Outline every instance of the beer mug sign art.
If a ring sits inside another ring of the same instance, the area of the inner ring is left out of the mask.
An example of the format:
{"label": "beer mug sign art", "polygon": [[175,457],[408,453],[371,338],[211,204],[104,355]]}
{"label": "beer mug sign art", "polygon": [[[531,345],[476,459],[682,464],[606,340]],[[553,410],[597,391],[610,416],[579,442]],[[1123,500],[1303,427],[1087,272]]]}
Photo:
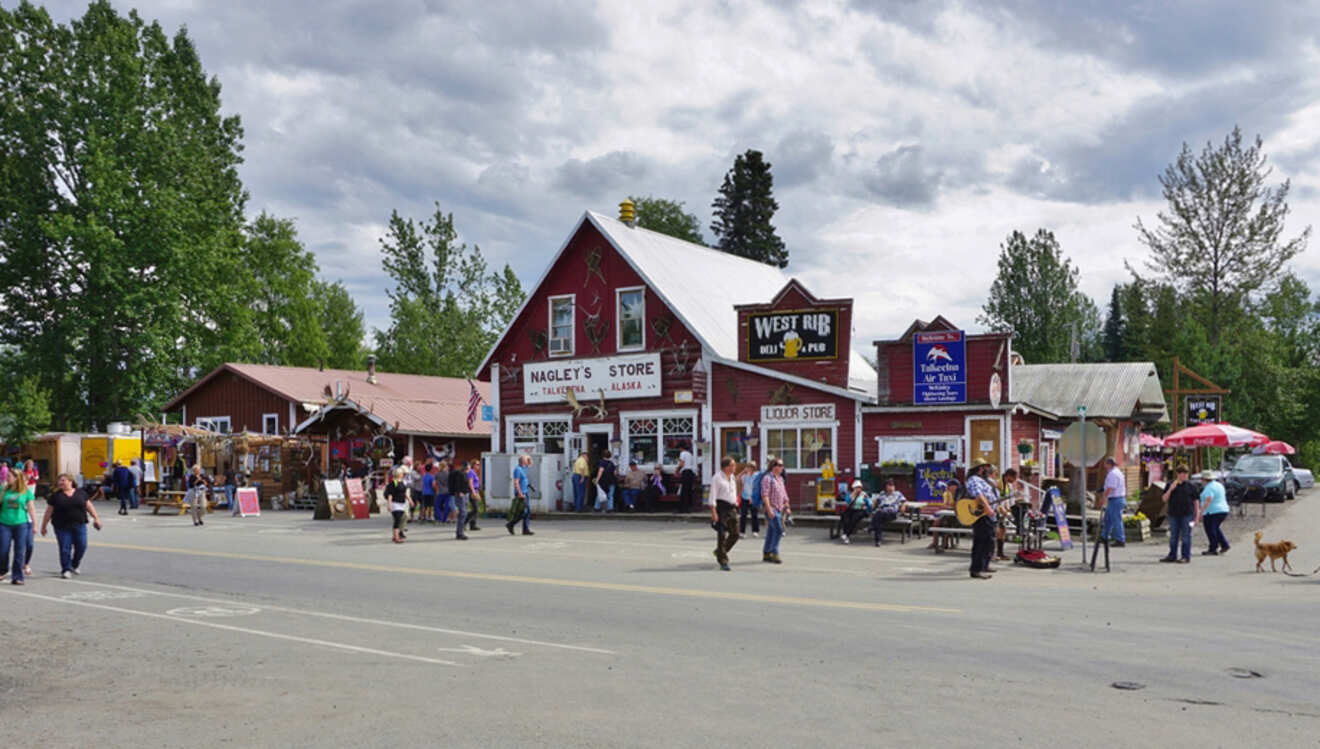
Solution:
{"label": "beer mug sign art", "polygon": [[785,358],[792,359],[797,358],[802,346],[802,340],[799,334],[795,331],[790,331],[785,334],[783,342],[783,349]]}

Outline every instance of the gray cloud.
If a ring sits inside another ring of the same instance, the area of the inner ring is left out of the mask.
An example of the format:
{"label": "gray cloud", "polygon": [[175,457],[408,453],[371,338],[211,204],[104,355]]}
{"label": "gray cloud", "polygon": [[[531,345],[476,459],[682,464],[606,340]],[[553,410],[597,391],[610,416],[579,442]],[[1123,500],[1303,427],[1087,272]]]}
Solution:
{"label": "gray cloud", "polygon": [[906,208],[924,208],[930,206],[936,199],[942,175],[927,165],[923,147],[919,145],[903,145],[885,154],[876,161],[872,170],[863,177],[863,183],[871,195],[895,206]]}
{"label": "gray cloud", "polygon": [[810,131],[795,131],[785,136],[767,156],[771,162],[776,186],[785,188],[809,183],[831,170],[834,146],[830,139],[822,133]]}
{"label": "gray cloud", "polygon": [[647,172],[647,162],[634,152],[615,151],[589,160],[570,159],[558,167],[554,180],[555,186],[576,195],[584,197],[595,197],[637,184]]}

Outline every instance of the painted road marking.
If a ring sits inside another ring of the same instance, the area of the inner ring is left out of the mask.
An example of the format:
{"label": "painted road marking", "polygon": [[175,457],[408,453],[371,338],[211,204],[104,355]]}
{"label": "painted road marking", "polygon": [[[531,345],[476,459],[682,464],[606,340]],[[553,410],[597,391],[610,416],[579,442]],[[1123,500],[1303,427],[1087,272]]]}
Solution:
{"label": "painted road marking", "polygon": [[27,592],[10,590],[6,594],[22,596],[60,603],[182,623],[191,626],[201,626],[233,632],[307,644],[358,653],[445,666],[464,667],[456,662],[381,650],[311,638],[230,625],[158,613],[141,611],[85,601],[73,600]]}
{"label": "painted road marking", "polygon": [[903,604],[890,604],[680,588],[501,574],[415,568],[334,560],[321,560],[215,551],[109,543],[98,543],[96,548],[104,548],[294,565],[461,579],[514,583],[594,590],[601,590],[714,600],[722,600],[886,612],[911,613],[960,614],[962,609]]}
{"label": "painted road marking", "polygon": [[470,645],[465,645],[459,648],[436,648],[441,652],[452,652],[465,654],[480,657],[488,657],[511,658],[520,656],[523,654],[507,651],[498,647],[492,650],[487,650]]}
{"label": "painted road marking", "polygon": [[213,606],[184,607],[168,610],[167,615],[194,618],[224,618],[253,615],[259,613],[261,609],[248,606],[227,606],[211,605]]}
{"label": "painted road marking", "polygon": [[[356,623],[446,634],[511,643],[609,655],[618,655],[615,651],[600,648],[549,642],[505,636],[471,632],[409,623],[366,618],[264,604],[265,610],[282,612]],[[234,601],[170,592],[156,591],[82,580],[70,582],[131,593],[133,598],[145,595],[156,595],[223,605],[234,605]]]}
{"label": "painted road marking", "polygon": [[106,590],[104,591],[80,591],[66,594],[60,597],[67,600],[84,600],[97,601],[121,599],[128,599],[145,597],[145,593],[130,591],[120,591]]}

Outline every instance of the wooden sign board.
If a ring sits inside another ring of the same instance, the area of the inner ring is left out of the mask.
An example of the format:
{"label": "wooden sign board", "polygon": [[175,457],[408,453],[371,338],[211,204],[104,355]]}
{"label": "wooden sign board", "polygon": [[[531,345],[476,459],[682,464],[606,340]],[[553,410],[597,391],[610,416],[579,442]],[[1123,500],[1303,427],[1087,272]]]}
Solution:
{"label": "wooden sign board", "polygon": [[323,488],[313,517],[318,520],[329,519],[353,519],[345,496],[342,482],[336,479],[327,479],[322,482]]}
{"label": "wooden sign board", "polygon": [[361,478],[351,478],[344,480],[353,519],[367,519],[369,515],[369,503]]}
{"label": "wooden sign board", "polygon": [[235,501],[238,503],[239,515],[243,517],[254,516],[260,516],[260,506],[259,493],[257,487],[241,487],[236,490]]}

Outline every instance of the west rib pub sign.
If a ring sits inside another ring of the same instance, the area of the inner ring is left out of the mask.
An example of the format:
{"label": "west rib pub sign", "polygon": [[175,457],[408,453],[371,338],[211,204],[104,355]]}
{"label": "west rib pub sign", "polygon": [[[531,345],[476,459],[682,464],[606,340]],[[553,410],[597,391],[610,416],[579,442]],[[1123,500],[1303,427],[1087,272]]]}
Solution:
{"label": "west rib pub sign", "polygon": [[752,313],[748,315],[748,360],[754,362],[770,362],[833,359],[838,358],[838,309],[811,309]]}

